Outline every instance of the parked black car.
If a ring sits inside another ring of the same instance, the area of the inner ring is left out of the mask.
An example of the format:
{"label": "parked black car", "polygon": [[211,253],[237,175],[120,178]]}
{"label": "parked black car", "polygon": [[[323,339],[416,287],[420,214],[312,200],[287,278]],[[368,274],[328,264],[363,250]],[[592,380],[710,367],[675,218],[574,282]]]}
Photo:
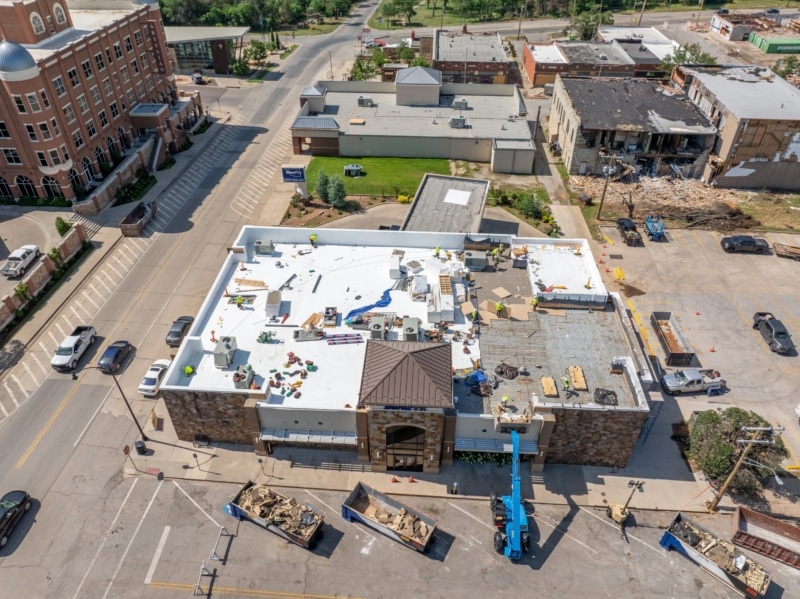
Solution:
{"label": "parked black car", "polygon": [[759,331],[773,352],[785,354],[794,350],[795,346],[784,324],[771,313],[765,312],[756,312],[753,317],[753,328]]}
{"label": "parked black car", "polygon": [[118,371],[132,352],[133,348],[130,342],[122,340],[112,343],[106,348],[97,365],[98,369],[106,373],[114,373]]}
{"label": "parked black car", "polygon": [[766,10],[765,9],[765,14],[773,15],[778,14],[780,14],[781,11],[780,8],[770,8]]}
{"label": "parked black car", "polygon": [[5,494],[0,500],[0,547],[4,547],[7,544],[9,536],[14,528],[31,506],[31,499],[29,494],[25,491],[17,490]]}
{"label": "parked black car", "polygon": [[745,252],[761,254],[769,251],[769,244],[765,239],[757,238],[747,235],[738,235],[724,238],[720,242],[723,250],[729,253],[740,252]]}
{"label": "parked black car", "polygon": [[180,346],[182,340],[186,335],[194,319],[190,316],[182,316],[175,320],[167,334],[165,340],[168,346],[176,348]]}
{"label": "parked black car", "polygon": [[726,9],[722,8],[724,9],[719,9],[714,11],[714,14],[722,15],[726,15],[730,13],[729,9]]}

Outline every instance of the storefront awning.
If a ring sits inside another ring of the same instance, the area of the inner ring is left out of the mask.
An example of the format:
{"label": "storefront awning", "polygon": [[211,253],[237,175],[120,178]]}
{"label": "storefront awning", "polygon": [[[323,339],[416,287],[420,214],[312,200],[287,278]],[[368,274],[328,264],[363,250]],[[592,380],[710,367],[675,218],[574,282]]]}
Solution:
{"label": "storefront awning", "polygon": [[[494,439],[455,438],[455,450],[460,451],[483,452],[512,453],[512,448],[510,440],[507,442],[503,440]],[[524,441],[520,440],[520,455],[535,455],[539,453],[538,448],[538,443],[534,441]]]}
{"label": "storefront awning", "polygon": [[261,436],[261,441],[274,442],[285,442],[308,443],[339,445],[356,445],[356,437],[355,433],[340,432],[335,431],[327,432],[312,431],[308,430],[304,431],[298,431],[283,429],[262,429]]}

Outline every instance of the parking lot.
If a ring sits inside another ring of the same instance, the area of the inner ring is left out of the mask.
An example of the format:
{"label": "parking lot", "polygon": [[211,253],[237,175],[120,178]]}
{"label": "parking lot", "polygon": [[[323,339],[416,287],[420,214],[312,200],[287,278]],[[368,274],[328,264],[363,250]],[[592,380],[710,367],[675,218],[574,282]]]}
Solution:
{"label": "parking lot", "polygon": [[[609,290],[619,290],[630,302],[643,326],[645,340],[663,365],[664,353],[649,321],[652,311],[667,311],[675,314],[702,367],[719,369],[730,390],[719,397],[681,395],[676,401],[685,419],[695,410],[732,405],[757,412],[774,424],[786,427],[784,438],[792,453],[787,466],[800,465],[800,431],[794,409],[800,399],[797,393],[800,376],[800,360],[796,351],[786,356],[772,353],[758,331],[752,328],[754,312],[760,311],[773,312],[800,342],[800,263],[772,255],[727,254],[720,247],[721,233],[684,229],[667,231],[666,239],[660,242],[644,241],[644,247],[629,247],[621,243],[619,232],[613,228],[604,228],[604,233],[615,245],[600,245],[596,251],[611,272],[604,274]],[[764,236],[771,243],[800,245],[800,236],[770,233]],[[621,266],[625,281],[616,281],[613,271]]]}
{"label": "parking lot", "polygon": [[[513,597],[523,592],[545,597],[735,597],[732,591],[673,552],[669,553],[657,546],[663,529],[674,513],[636,514],[637,527],[630,530],[627,544],[602,511],[574,506],[538,506],[530,525],[534,542],[532,555],[515,564],[493,551],[488,500],[406,498],[407,503],[437,519],[440,525],[428,554],[417,553],[356,523],[347,523],[338,512],[343,493],[286,489],[285,493],[310,503],[326,517],[324,535],[314,553],[293,545],[250,522],[239,523],[223,514],[219,508],[236,492],[237,486],[147,479],[124,479],[110,492],[102,518],[93,518],[91,504],[84,504],[84,522],[58,522],[55,509],[39,515],[38,533],[19,545],[3,563],[12,572],[24,564],[46,564],[49,554],[71,552],[70,568],[49,573],[52,583],[41,577],[3,577],[7,596],[112,597],[157,597],[191,595],[198,580],[215,597],[325,598],[336,596],[372,598],[441,597]],[[800,572],[768,564],[781,585],[774,584],[768,597],[790,596],[784,590],[800,583]],[[723,517],[699,516],[703,524],[723,534],[729,520]],[[222,526],[233,536],[222,535],[215,551],[220,560],[210,559]],[[58,535],[43,535],[51,526],[61,530]],[[213,576],[199,577],[202,563]]]}

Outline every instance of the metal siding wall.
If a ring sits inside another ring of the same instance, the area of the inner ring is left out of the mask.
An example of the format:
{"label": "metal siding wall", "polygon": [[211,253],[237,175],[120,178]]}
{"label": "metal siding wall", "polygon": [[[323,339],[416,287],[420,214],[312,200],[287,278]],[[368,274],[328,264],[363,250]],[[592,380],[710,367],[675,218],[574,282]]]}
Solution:
{"label": "metal siding wall", "polygon": [[341,156],[367,156],[402,157],[450,158],[450,140],[439,138],[424,138],[424,143],[420,143],[420,138],[416,137],[374,136],[366,136],[346,135],[340,137],[339,146]]}
{"label": "metal siding wall", "polygon": [[751,189],[768,189],[788,191],[800,191],[800,163],[776,162],[745,162],[740,168],[754,171],[750,174],[741,176],[724,176],[715,178],[715,185],[719,187]]}

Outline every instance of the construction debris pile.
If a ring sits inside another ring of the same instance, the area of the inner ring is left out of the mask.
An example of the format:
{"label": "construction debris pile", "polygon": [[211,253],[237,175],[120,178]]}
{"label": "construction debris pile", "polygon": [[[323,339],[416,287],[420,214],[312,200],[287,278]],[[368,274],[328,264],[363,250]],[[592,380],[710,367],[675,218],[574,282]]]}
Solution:
{"label": "construction debris pile", "polygon": [[306,538],[312,535],[316,529],[320,517],[309,507],[299,504],[295,498],[285,497],[273,491],[264,485],[256,484],[243,492],[237,504],[248,513],[277,526],[284,531]]}
{"label": "construction debris pile", "polygon": [[[659,214],[664,220],[679,221],[689,227],[708,228],[723,231],[739,230],[757,227],[760,223],[748,215],[742,213],[738,206],[746,202],[747,194],[738,193],[732,190],[714,188],[703,185],[699,180],[642,177],[632,184],[609,180],[605,198],[605,206],[612,209],[621,206],[617,211],[624,211],[629,218],[643,218],[648,214]],[[570,187],[574,192],[584,194],[597,203],[603,194],[605,179],[601,177],[570,176]]]}
{"label": "construction debris pile", "polygon": [[413,538],[420,542],[424,542],[429,534],[428,526],[416,516],[411,514],[402,508],[393,516],[384,509],[378,507],[375,511],[375,520],[401,535],[409,538]]}

